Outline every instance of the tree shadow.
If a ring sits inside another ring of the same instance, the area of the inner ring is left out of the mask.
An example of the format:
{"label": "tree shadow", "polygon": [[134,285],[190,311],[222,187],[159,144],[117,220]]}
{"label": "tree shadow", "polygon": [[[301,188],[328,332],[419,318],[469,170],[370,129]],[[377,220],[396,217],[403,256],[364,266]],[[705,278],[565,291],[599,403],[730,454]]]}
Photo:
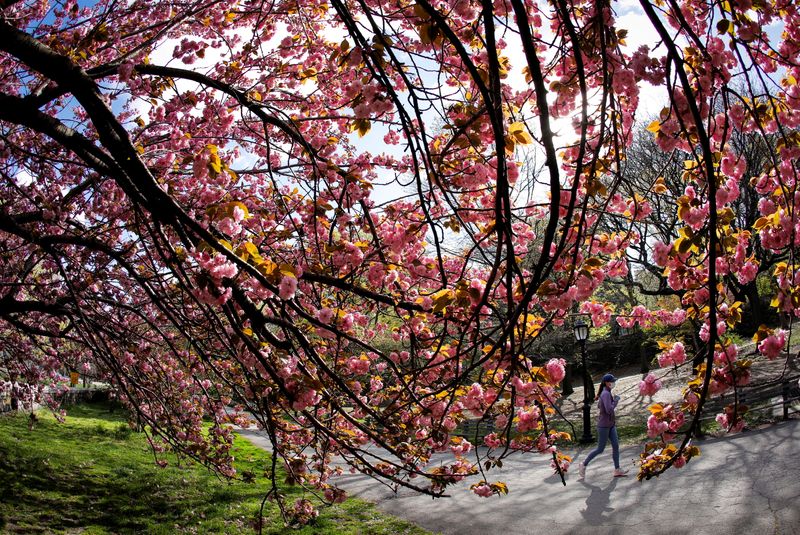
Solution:
{"label": "tree shadow", "polygon": [[[156,467],[143,439],[130,432],[123,433],[117,428],[102,425],[74,426],[58,424],[49,420],[42,421],[34,431],[27,431],[23,418],[7,417],[1,432],[6,434],[0,442],[0,532],[12,525],[15,531],[44,532],[80,529],[93,526],[105,528],[115,533],[141,533],[150,530],[153,526],[183,524],[196,517],[205,518],[214,514],[219,504],[244,497],[233,492],[227,483],[214,484],[218,479],[208,471],[193,469],[194,463],[186,462],[180,465],[170,456],[171,465],[164,469]],[[78,413],[105,419],[104,407],[83,407]],[[122,422],[110,417],[107,421],[119,426]],[[245,486],[247,492],[257,492],[256,486]],[[77,421],[82,416],[70,416]]]}

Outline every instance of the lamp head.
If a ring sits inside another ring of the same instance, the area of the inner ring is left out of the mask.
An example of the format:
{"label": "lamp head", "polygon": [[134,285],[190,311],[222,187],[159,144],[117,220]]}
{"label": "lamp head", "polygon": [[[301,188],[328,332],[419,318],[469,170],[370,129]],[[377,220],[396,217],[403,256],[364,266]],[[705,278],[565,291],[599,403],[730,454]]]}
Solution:
{"label": "lamp head", "polygon": [[578,342],[584,342],[588,339],[589,333],[589,327],[583,320],[579,320],[574,323],[574,333],[575,337]]}

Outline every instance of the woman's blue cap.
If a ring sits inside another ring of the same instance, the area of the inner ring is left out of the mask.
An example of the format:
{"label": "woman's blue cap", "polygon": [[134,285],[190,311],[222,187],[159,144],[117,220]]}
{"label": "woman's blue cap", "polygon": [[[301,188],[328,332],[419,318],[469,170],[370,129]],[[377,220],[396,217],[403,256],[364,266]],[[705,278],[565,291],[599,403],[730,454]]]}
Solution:
{"label": "woman's blue cap", "polygon": [[615,382],[618,380],[610,373],[606,374],[605,374],[602,379],[602,382]]}

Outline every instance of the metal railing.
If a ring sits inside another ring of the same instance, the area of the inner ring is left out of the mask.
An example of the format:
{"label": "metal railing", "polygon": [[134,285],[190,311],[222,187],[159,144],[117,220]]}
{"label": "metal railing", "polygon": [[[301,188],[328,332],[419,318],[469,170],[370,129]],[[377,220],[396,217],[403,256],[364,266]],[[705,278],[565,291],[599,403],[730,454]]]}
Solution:
{"label": "metal railing", "polygon": [[728,405],[736,403],[740,406],[746,406],[748,414],[770,412],[773,416],[779,406],[782,419],[787,420],[791,414],[800,412],[800,374],[792,376],[784,377],[774,380],[768,381],[755,385],[750,385],[737,389],[736,396],[732,393],[727,393],[707,401],[703,408],[703,414],[701,421],[713,420],[719,412],[723,411]]}

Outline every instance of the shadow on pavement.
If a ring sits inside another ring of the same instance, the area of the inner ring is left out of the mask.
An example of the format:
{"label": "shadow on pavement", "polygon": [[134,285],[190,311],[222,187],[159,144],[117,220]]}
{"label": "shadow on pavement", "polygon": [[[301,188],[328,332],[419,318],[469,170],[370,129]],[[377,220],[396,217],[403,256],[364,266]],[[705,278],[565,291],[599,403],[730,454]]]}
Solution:
{"label": "shadow on pavement", "polygon": [[613,478],[610,483],[603,488],[597,485],[593,485],[585,481],[579,482],[585,487],[591,489],[591,493],[586,499],[586,510],[581,510],[581,514],[589,525],[604,525],[609,516],[608,513],[613,513],[616,509],[610,505],[611,501],[611,494],[616,488],[619,478]]}

